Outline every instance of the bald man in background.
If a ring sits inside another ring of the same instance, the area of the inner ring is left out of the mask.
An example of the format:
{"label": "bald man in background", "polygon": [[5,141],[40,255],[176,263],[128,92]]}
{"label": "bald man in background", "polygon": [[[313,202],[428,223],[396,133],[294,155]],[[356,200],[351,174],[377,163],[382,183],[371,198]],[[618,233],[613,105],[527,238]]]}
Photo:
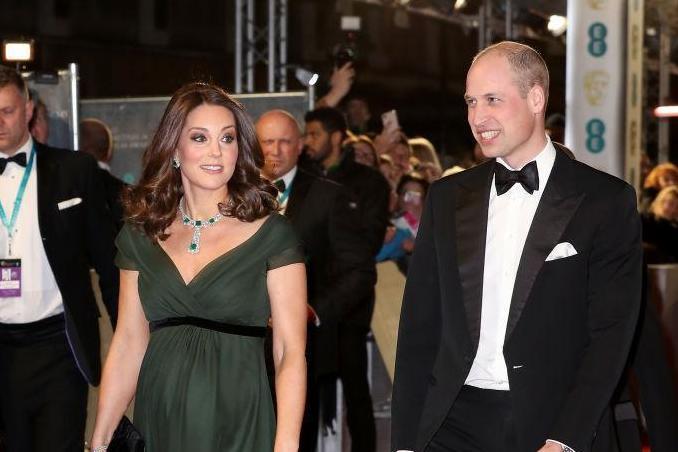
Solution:
{"label": "bald man in background", "polygon": [[308,369],[307,402],[299,450],[303,452],[314,451],[316,447],[318,422],[319,394],[323,381],[333,381],[339,371],[340,365],[338,326],[340,319],[353,308],[353,304],[370,293],[376,278],[371,254],[361,234],[355,207],[343,186],[310,173],[296,165],[303,147],[301,131],[296,119],[289,113],[283,110],[272,110],[263,114],[255,126],[265,159],[263,174],[279,188],[278,200],[284,214],[291,222],[303,244],[306,254],[309,303],[317,313],[319,323],[309,327],[307,351]]}

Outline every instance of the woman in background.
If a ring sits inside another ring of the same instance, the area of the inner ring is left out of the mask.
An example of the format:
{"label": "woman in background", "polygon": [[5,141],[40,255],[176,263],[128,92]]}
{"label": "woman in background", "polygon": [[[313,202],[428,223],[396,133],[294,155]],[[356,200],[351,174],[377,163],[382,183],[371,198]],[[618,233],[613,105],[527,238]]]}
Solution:
{"label": "woman in background", "polygon": [[[105,365],[92,444],[94,452],[105,450],[119,421],[136,392],[134,422],[144,437],[147,452],[168,451],[297,451],[304,404],[305,384],[306,287],[303,254],[289,224],[276,212],[275,189],[258,175],[263,158],[251,123],[242,106],[218,86],[194,82],[179,89],[169,103],[154,138],[144,154],[142,176],[138,186],[129,189],[123,198],[127,220],[116,241],[119,251],[116,261],[121,270],[120,309],[118,324]],[[270,317],[272,322],[278,421],[276,425],[263,354],[263,338]]]}
{"label": "woman in background", "polygon": [[373,168],[378,169],[378,159],[376,150],[372,141],[367,135],[360,135],[356,136],[354,135],[347,139],[345,143],[349,145],[353,148],[355,161],[362,164]]}
{"label": "woman in background", "polygon": [[412,156],[417,159],[418,163],[415,167],[416,171],[424,176],[429,183],[432,183],[441,177],[443,172],[436,150],[432,143],[427,139],[423,137],[415,137],[408,140],[409,144],[412,149]]}
{"label": "woman in background", "polygon": [[643,215],[643,239],[648,263],[673,263],[678,262],[678,186],[673,185],[662,189],[651,204],[648,212]]}
{"label": "woman in background", "polygon": [[643,190],[641,198],[641,211],[646,213],[660,191],[666,187],[678,185],[678,166],[672,163],[668,162],[657,165],[651,169],[644,181],[643,186]]}
{"label": "woman in background", "polygon": [[391,220],[392,225],[387,230],[384,244],[376,258],[378,262],[386,260],[394,260],[403,274],[407,273],[409,258],[414,249],[414,244],[422,214],[425,197],[428,190],[429,184],[424,177],[416,173],[405,174],[401,179],[396,190],[398,197],[398,210],[396,216]]}

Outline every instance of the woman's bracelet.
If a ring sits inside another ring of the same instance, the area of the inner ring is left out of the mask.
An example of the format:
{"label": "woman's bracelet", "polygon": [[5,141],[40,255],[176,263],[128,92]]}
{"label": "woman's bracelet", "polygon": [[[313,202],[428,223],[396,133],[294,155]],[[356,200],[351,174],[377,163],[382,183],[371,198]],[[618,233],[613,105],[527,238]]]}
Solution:
{"label": "woman's bracelet", "polygon": [[103,452],[107,451],[108,447],[108,444],[104,444],[106,445],[101,445],[93,448],[92,450],[91,448],[91,452]]}

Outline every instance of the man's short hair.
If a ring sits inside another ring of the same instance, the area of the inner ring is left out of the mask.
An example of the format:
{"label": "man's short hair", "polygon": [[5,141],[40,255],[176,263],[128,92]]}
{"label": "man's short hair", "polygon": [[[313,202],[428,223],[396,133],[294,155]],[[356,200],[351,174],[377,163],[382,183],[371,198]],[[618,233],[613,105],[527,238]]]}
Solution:
{"label": "man's short hair", "polygon": [[507,58],[507,60],[516,77],[515,81],[522,96],[526,97],[528,92],[533,86],[538,85],[542,87],[545,93],[545,104],[547,103],[549,92],[549,72],[545,62],[540,54],[533,48],[527,45],[511,41],[503,41],[487,47],[479,52],[474,58],[472,65],[482,57],[493,53],[497,53]]}
{"label": "man's short hair", "polygon": [[0,65],[0,89],[11,85],[16,87],[25,99],[29,99],[29,95],[26,83],[20,74],[13,68],[4,65]]}
{"label": "man's short hair", "polygon": [[304,119],[306,123],[316,121],[320,122],[327,133],[331,134],[337,131],[341,133],[342,139],[346,136],[347,130],[348,128],[346,119],[342,113],[337,109],[329,107],[323,107],[307,112]]}

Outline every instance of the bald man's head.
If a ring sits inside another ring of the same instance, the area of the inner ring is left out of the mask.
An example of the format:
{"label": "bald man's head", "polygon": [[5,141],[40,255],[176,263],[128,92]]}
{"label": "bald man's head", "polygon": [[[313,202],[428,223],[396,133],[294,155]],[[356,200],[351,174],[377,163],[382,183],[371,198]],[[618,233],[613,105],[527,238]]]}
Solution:
{"label": "bald man's head", "polygon": [[263,172],[268,179],[273,181],[283,176],[296,166],[303,147],[302,133],[299,124],[294,116],[285,110],[270,110],[261,115],[256,124],[256,131],[264,155],[265,161]]}

